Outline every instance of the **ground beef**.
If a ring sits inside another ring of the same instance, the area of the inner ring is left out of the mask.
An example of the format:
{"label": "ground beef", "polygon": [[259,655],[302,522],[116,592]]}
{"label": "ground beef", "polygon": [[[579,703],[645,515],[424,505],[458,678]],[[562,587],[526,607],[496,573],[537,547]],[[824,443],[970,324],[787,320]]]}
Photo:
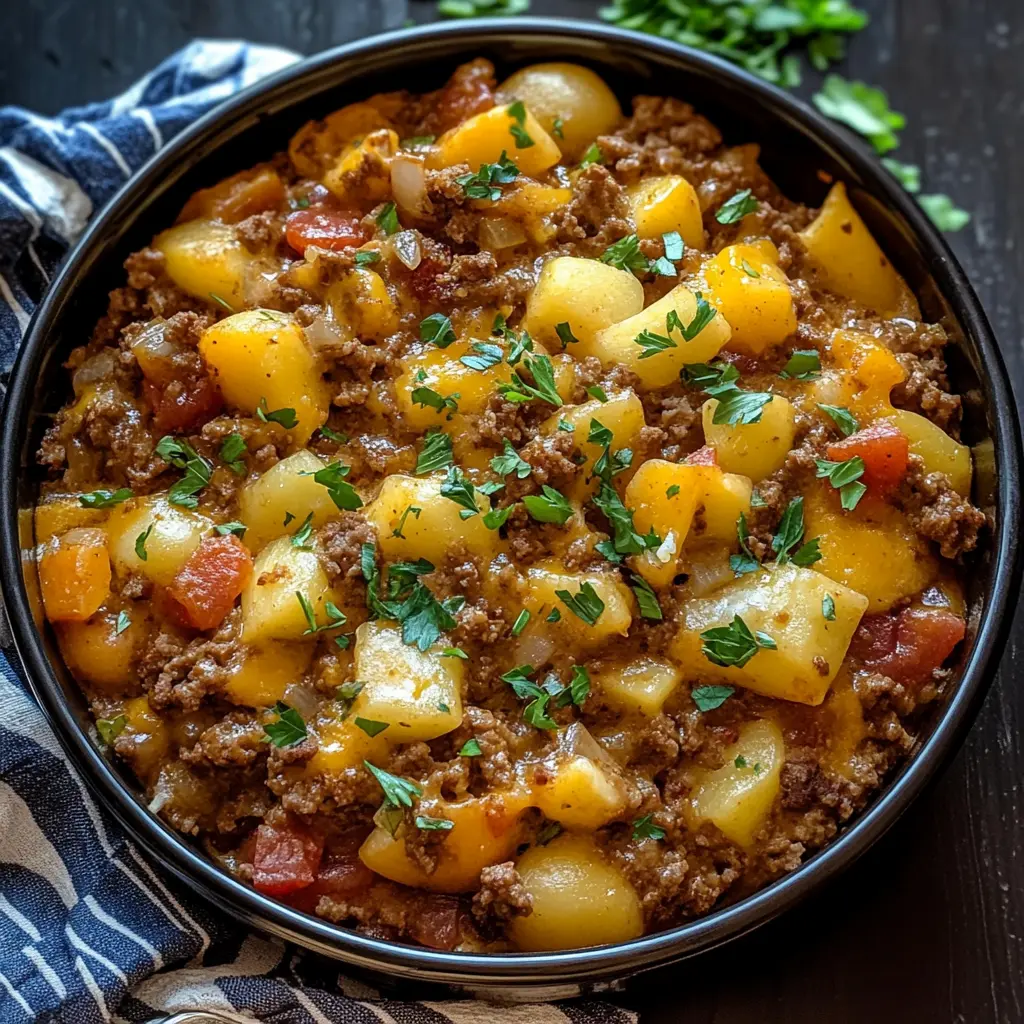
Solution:
{"label": "ground beef", "polygon": [[519,501],[524,494],[539,493],[544,484],[562,492],[566,491],[581,472],[581,466],[572,459],[577,450],[578,442],[574,432],[556,431],[550,434],[537,437],[523,446],[519,453],[520,457],[530,465],[531,473],[521,480],[515,472],[505,477],[505,490],[502,495],[508,502]]}
{"label": "ground beef", "polygon": [[267,753],[267,745],[262,723],[251,710],[237,710],[229,713],[219,722],[203,731],[193,747],[181,749],[181,759],[187,764],[203,764],[209,766],[247,766]]}
{"label": "ground beef", "polygon": [[940,473],[925,474],[923,464],[918,457],[911,455],[908,474],[901,486],[898,498],[911,523],[920,535],[937,544],[943,557],[953,559],[973,550],[977,544],[979,533],[986,524],[985,515],[951,487],[945,475]]}
{"label": "ground beef", "polygon": [[360,562],[362,545],[367,544],[375,544],[377,539],[375,528],[364,516],[350,512],[342,512],[339,517],[326,524],[318,533],[321,547],[321,561],[329,577],[332,581],[340,577],[354,577],[361,576]]}
{"label": "ground beef", "polygon": [[512,860],[486,867],[481,872],[479,890],[474,894],[472,902],[472,913],[484,934],[500,931],[512,918],[531,915],[533,907],[533,898],[525,888]]}
{"label": "ground beef", "polygon": [[961,413],[961,398],[946,391],[948,384],[944,359],[940,352],[926,357],[907,352],[897,354],[897,359],[907,374],[907,379],[894,387],[891,393],[891,401],[895,407],[915,412],[926,417],[955,438],[959,438],[959,425]]}
{"label": "ground beef", "polygon": [[[563,215],[558,228],[558,241],[576,243],[576,251],[581,255],[598,255],[613,242],[631,233],[633,229],[629,216],[629,209],[624,190],[608,169],[598,164],[591,164],[578,174],[573,187],[573,197]],[[589,242],[584,246],[579,243]]]}

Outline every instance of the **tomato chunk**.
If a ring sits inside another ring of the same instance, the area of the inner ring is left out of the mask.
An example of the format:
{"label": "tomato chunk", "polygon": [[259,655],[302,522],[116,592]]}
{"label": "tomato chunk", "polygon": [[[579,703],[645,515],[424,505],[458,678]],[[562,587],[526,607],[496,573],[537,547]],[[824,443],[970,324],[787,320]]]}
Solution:
{"label": "tomato chunk", "polygon": [[263,824],[258,827],[253,864],[253,885],[256,890],[268,895],[283,896],[296,892],[311,885],[316,877],[323,851],[323,839],[306,829],[296,824],[280,827]]}
{"label": "tomato chunk", "polygon": [[224,404],[219,390],[210,378],[202,377],[191,381],[173,381],[163,388],[147,380],[143,382],[144,392],[153,410],[154,424],[158,431],[166,433],[188,433],[198,428],[218,413]]}
{"label": "tomato chunk", "polygon": [[948,610],[917,607],[863,618],[851,645],[851,654],[868,668],[882,673],[901,683],[919,685],[927,682],[933,671],[941,666],[965,636],[966,626],[962,618]]}
{"label": "tomato chunk", "polygon": [[688,455],[685,460],[686,464],[690,465],[713,466],[718,466],[717,454],[716,450],[712,447],[706,445]]}
{"label": "tomato chunk", "polygon": [[168,588],[168,597],[180,606],[189,625],[196,629],[207,630],[218,626],[230,611],[252,573],[252,557],[235,535],[207,537],[193,553]]}
{"label": "tomato chunk", "polygon": [[290,214],[286,220],[286,240],[296,252],[303,253],[309,245],[331,250],[338,250],[361,245],[369,237],[361,225],[359,216],[349,212],[310,207]]}
{"label": "tomato chunk", "polygon": [[880,422],[857,432],[844,440],[828,446],[827,455],[831,461],[845,461],[858,456],[863,459],[865,468],[862,481],[868,489],[880,494],[896,488],[906,475],[909,451],[908,441],[905,435],[892,424]]}

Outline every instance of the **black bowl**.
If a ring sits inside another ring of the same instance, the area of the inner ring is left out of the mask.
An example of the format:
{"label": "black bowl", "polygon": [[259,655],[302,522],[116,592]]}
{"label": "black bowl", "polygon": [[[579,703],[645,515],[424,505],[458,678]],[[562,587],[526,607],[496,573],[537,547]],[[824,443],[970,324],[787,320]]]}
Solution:
{"label": "black bowl", "polygon": [[[982,308],[947,246],[922,212],[881,166],[840,130],[782,91],[715,58],[661,40],[595,24],[523,18],[446,24],[373,38],[334,49],[285,70],[239,95],[180,135],[127,183],[95,220],[69,257],[32,320],[11,379],[4,415],[0,479],[2,583],[12,632],[30,684],[72,761],[142,847],[182,879],[237,919],[358,967],[397,978],[446,983],[475,994],[543,998],[596,990],[636,973],[719,945],[771,919],[850,864],[889,828],[959,744],[993,676],[1009,622],[1007,611],[1017,576],[1021,441],[1006,372]],[[754,895],[681,927],[614,946],[538,955],[476,955],[447,953],[373,939],[288,908],[222,873],[200,850],[149,812],[130,773],[108,759],[90,735],[91,716],[48,630],[32,617],[39,604],[29,516],[40,477],[33,460],[47,415],[58,408],[70,390],[61,362],[104,311],[107,291],[122,281],[121,260],[173,219],[189,192],[279,151],[299,124],[377,91],[405,86],[417,91],[439,86],[457,63],[481,54],[493,60],[501,73],[534,61],[565,58],[593,66],[626,101],[637,92],[676,96],[691,102],[723,130],[729,142],[760,142],[764,166],[788,195],[814,205],[824,198],[826,175],[846,181],[858,210],[920,298],[926,320],[943,322],[951,336],[951,375],[965,399],[965,439],[976,449],[975,501],[991,513],[993,526],[969,573],[970,618],[959,680],[923,724],[919,748],[868,808],[837,839],[799,868]]]}

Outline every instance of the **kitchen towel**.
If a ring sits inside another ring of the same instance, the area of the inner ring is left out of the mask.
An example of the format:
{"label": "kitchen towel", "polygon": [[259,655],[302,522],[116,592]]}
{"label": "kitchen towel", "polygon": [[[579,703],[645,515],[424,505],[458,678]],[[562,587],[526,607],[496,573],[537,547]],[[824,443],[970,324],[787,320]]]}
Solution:
{"label": "kitchen towel", "polygon": [[[42,714],[12,668],[0,656],[0,1024],[39,1021],[84,1024],[112,1021],[144,1022],[172,1012],[207,1009],[241,1022],[254,1019],[296,1024],[633,1024],[635,1014],[606,1003],[576,1002],[500,1008],[465,1001],[435,1002],[389,999],[339,970],[339,965],[241,927],[159,871],[94,799],[62,752]],[[0,108],[0,367],[8,369],[30,317],[62,257],[92,216],[145,161],[191,121],[243,87],[297,59],[291,52],[237,42],[199,40],[176,54],[115,99],[69,110],[51,119],[13,108]]]}

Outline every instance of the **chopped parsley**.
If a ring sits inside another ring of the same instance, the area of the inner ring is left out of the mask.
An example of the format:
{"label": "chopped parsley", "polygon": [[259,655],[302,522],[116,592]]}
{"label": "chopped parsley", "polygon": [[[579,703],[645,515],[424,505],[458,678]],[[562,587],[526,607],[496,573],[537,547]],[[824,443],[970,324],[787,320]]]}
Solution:
{"label": "chopped parsley", "polygon": [[446,468],[453,464],[453,453],[451,437],[440,430],[428,432],[424,439],[424,445],[418,456],[415,471],[416,475],[420,475]]}
{"label": "chopped parsley", "polygon": [[836,617],[835,604],[834,599],[831,594],[826,594],[822,601],[822,616],[828,621],[834,621]]}
{"label": "chopped parsley", "polygon": [[312,550],[310,543],[312,535],[312,524],[313,514],[311,511],[306,517],[300,526],[291,537],[291,544],[295,547],[304,550]]}
{"label": "chopped parsley", "polygon": [[459,756],[472,757],[481,755],[482,751],[478,741],[474,737],[465,742],[459,752]]}
{"label": "chopped parsley", "polygon": [[516,403],[539,399],[557,407],[563,406],[563,402],[556,389],[554,377],[554,369],[549,357],[545,355],[523,356],[523,366],[533,378],[533,385],[525,383],[517,371],[512,373],[510,382],[499,382],[498,391],[508,400]]}
{"label": "chopped parsley", "polygon": [[114,491],[102,489],[78,495],[80,505],[87,508],[102,509],[113,507],[127,500],[134,495],[130,488],[121,488]]}
{"label": "chopped parsley", "polygon": [[372,265],[380,261],[381,257],[380,253],[375,250],[363,250],[355,253],[354,260],[356,267],[364,267]]}
{"label": "chopped parsley", "polygon": [[714,710],[723,705],[734,692],[734,687],[727,685],[705,685],[694,688],[691,692],[691,696],[698,709],[703,713]]}
{"label": "chopped parsley", "polygon": [[745,514],[741,510],[737,522],[737,536],[741,550],[741,554],[731,554],[730,559],[730,567],[737,577],[757,570],[761,566],[749,548],[749,532]]}
{"label": "chopped parsley", "polygon": [[854,510],[866,491],[866,487],[860,480],[865,470],[865,463],[859,455],[841,462],[816,459],[816,477],[822,479],[827,479],[834,488],[839,491],[841,505],[844,510]]}
{"label": "chopped parsley", "polygon": [[818,408],[829,416],[841,433],[847,437],[857,432],[859,428],[858,422],[847,408],[818,403]]}
{"label": "chopped parsley", "polygon": [[232,521],[224,524],[217,524],[214,528],[217,533],[222,536],[233,534],[239,537],[243,537],[247,529],[246,525],[238,521]]}
{"label": "chopped parsley", "polygon": [[494,472],[503,477],[514,473],[518,479],[525,479],[532,471],[532,466],[520,456],[507,438],[503,438],[503,454],[490,459],[490,466]]}
{"label": "chopped parsley", "polygon": [[324,437],[340,445],[346,444],[349,439],[348,435],[342,432],[335,431],[325,425],[318,428],[319,433]]}
{"label": "chopped parsley", "polygon": [[476,502],[474,486],[467,476],[456,466],[452,465],[448,469],[445,480],[441,485],[440,492],[441,496],[447,498],[469,511],[472,515],[479,514],[479,507]]}
{"label": "chopped parsley", "polygon": [[663,620],[663,614],[657,596],[648,582],[640,576],[633,574],[631,588],[637,599],[640,611],[642,617],[654,620]]}
{"label": "chopped parsley", "polygon": [[520,636],[526,627],[532,614],[526,609],[522,609],[518,615],[511,629],[512,635],[516,637]]}
{"label": "chopped parsley", "polygon": [[443,349],[447,347],[456,340],[456,335],[449,317],[441,313],[435,313],[428,316],[421,321],[419,327],[420,338],[425,342],[432,343]]}
{"label": "chopped parsley", "polygon": [[458,392],[444,397],[438,392],[426,386],[420,386],[413,389],[411,393],[411,398],[414,404],[435,409],[439,414],[448,411],[447,419],[451,420],[454,413],[458,411],[458,401],[461,396]]}
{"label": "chopped parsley", "polygon": [[396,205],[394,201],[388,201],[382,208],[375,217],[375,222],[380,229],[388,236],[392,235],[401,230],[401,226],[398,217]]}
{"label": "chopped parsley", "polygon": [[849,81],[836,74],[828,74],[825,79],[820,90],[811,97],[815,105],[825,115],[844,124],[868,139],[880,155],[898,147],[899,142],[897,132],[904,128],[906,121],[903,115],[890,109],[887,96],[883,90],[871,87],[860,81]]}
{"label": "chopped parsley", "polygon": [[651,262],[642,252],[640,248],[640,240],[636,234],[630,234],[620,239],[608,247],[599,257],[601,262],[621,270],[631,271],[636,274],[647,273],[651,267]]}
{"label": "chopped parsley", "polygon": [[557,490],[544,483],[541,495],[527,495],[522,498],[523,504],[532,518],[539,522],[563,525],[573,516],[574,510],[568,499]]}
{"label": "chopped parsley", "polygon": [[118,614],[115,625],[115,635],[119,635],[129,628],[131,621],[130,617],[126,611],[122,609]]}
{"label": "chopped parsley", "polygon": [[264,423],[274,422],[289,430],[294,428],[298,422],[295,408],[283,408],[271,411],[267,409],[267,400],[261,397],[260,402],[255,411],[256,418]]}
{"label": "chopped parsley", "polygon": [[642,841],[648,839],[659,841],[665,838],[666,834],[665,830],[653,823],[653,813],[649,813],[633,822],[633,828],[632,837],[634,841]]}
{"label": "chopped parsley", "polygon": [[384,731],[389,727],[389,723],[382,722],[358,717],[354,718],[354,724],[370,737],[374,737]]}
{"label": "chopped parsley", "polygon": [[270,741],[276,747],[281,748],[292,747],[306,739],[308,733],[306,724],[299,712],[282,701],[278,701],[271,710],[277,714],[277,720],[264,724],[265,739]]}
{"label": "chopped parsley", "polygon": [[721,392],[712,419],[713,424],[718,425],[726,424],[732,426],[753,424],[761,421],[763,407],[773,400],[772,393],[744,391],[734,386]]}
{"label": "chopped parsley", "polygon": [[401,539],[405,539],[402,532],[404,528],[407,518],[411,513],[417,520],[423,510],[419,507],[408,505],[402,513],[397,526],[392,531],[392,536]]}
{"label": "chopped parsley", "polygon": [[353,511],[363,506],[363,501],[352,485],[345,480],[351,468],[337,461],[312,474],[314,481],[326,487],[329,495],[337,507],[342,510]]}
{"label": "chopped parsley", "polygon": [[557,323],[555,329],[563,350],[567,348],[569,344],[579,343],[579,339],[575,336],[568,321]]}
{"label": "chopped parsley", "polygon": [[207,293],[211,300],[229,313],[234,313],[236,309],[220,295],[212,292]]}
{"label": "chopped parsley", "polygon": [[724,667],[743,667],[761,649],[777,649],[774,640],[767,634],[762,632],[752,633],[739,615],[734,615],[732,623],[727,626],[711,628],[700,633],[702,641],[702,653],[714,664]]}
{"label": "chopped parsley", "polygon": [[503,150],[497,163],[482,164],[476,172],[460,176],[456,180],[461,187],[466,198],[471,199],[497,201],[502,195],[501,185],[511,183],[518,176],[518,169]]}
{"label": "chopped parsley", "polygon": [[231,471],[240,477],[246,473],[246,466],[240,457],[248,451],[245,441],[238,433],[231,433],[223,442],[219,453],[220,458]]}
{"label": "chopped parsley", "polygon": [[553,119],[552,128],[552,136],[559,139],[564,139],[564,118],[557,116]]}
{"label": "chopped parsley", "polygon": [[752,196],[751,189],[747,188],[737,192],[724,203],[716,212],[715,217],[718,223],[725,225],[736,223],[745,216],[756,211],[759,205],[758,200]]}
{"label": "chopped parsley", "polygon": [[586,388],[586,393],[603,404],[607,403],[610,399],[604,389],[597,385],[594,385]]}
{"label": "chopped parsley", "polygon": [[377,767],[365,759],[364,765],[376,779],[384,792],[385,805],[393,808],[401,806],[411,808],[413,799],[422,796],[422,788],[417,784],[404,778],[397,776]]}
{"label": "chopped parsley", "polygon": [[127,715],[121,714],[111,719],[96,719],[96,728],[102,742],[108,746],[112,746],[114,742],[128,724]]}
{"label": "chopped parsley", "polygon": [[666,497],[671,498],[675,496],[680,493],[680,485],[674,484],[668,487],[666,491]]}
{"label": "chopped parsley", "polygon": [[500,364],[503,358],[503,352],[500,346],[491,343],[473,342],[471,345],[472,353],[460,357],[459,362],[471,369],[483,372],[493,366]]}
{"label": "chopped parsley", "polygon": [[601,149],[595,141],[587,149],[584,153],[579,165],[580,169],[585,169],[594,164],[604,164],[604,158]]}
{"label": "chopped parsley", "polygon": [[605,608],[605,604],[589,581],[585,581],[581,584],[579,592],[575,595],[566,590],[555,590],[556,596],[579,618],[590,626],[595,626]]}
{"label": "chopped parsley", "polygon": [[796,565],[806,567],[817,561],[822,557],[818,548],[818,537],[804,544],[791,554],[792,550],[801,540],[804,534],[803,496],[792,498],[783,514],[777,532],[772,541],[772,548],[776,553],[777,564],[785,564],[791,561]]}
{"label": "chopped parsley", "polygon": [[446,647],[441,652],[441,657],[454,657],[463,660],[468,660],[468,656],[465,651],[458,647]]}
{"label": "chopped parsley", "polygon": [[679,231],[672,231],[663,234],[662,237],[665,249],[665,257],[669,260],[674,262],[682,259],[684,254],[684,244]]}
{"label": "chopped parsley", "polygon": [[820,354],[815,350],[794,350],[779,376],[785,379],[810,380],[816,379],[820,374],[821,369]]}
{"label": "chopped parsley", "polygon": [[156,445],[156,454],[177,468],[185,470],[185,475],[172,486],[167,499],[173,504],[192,509],[199,505],[196,496],[209,482],[213,466],[195,451],[189,443],[166,434]]}
{"label": "chopped parsley", "polygon": [[136,537],[134,548],[137,557],[142,561],[148,561],[148,554],[146,550],[146,544],[150,535],[155,527],[155,523],[151,523],[146,529]]}
{"label": "chopped parsley", "polygon": [[496,508],[491,510],[484,515],[482,520],[486,528],[493,530],[498,530],[506,523],[516,506],[515,503],[501,508]]}
{"label": "chopped parsley", "polygon": [[436,818],[420,815],[414,817],[415,828],[425,831],[449,831],[453,829],[455,822],[449,819]]}
{"label": "chopped parsley", "polygon": [[507,107],[507,113],[512,122],[509,127],[509,132],[513,138],[517,149],[525,149],[536,145],[525,128],[526,109],[522,101],[516,101]]}

